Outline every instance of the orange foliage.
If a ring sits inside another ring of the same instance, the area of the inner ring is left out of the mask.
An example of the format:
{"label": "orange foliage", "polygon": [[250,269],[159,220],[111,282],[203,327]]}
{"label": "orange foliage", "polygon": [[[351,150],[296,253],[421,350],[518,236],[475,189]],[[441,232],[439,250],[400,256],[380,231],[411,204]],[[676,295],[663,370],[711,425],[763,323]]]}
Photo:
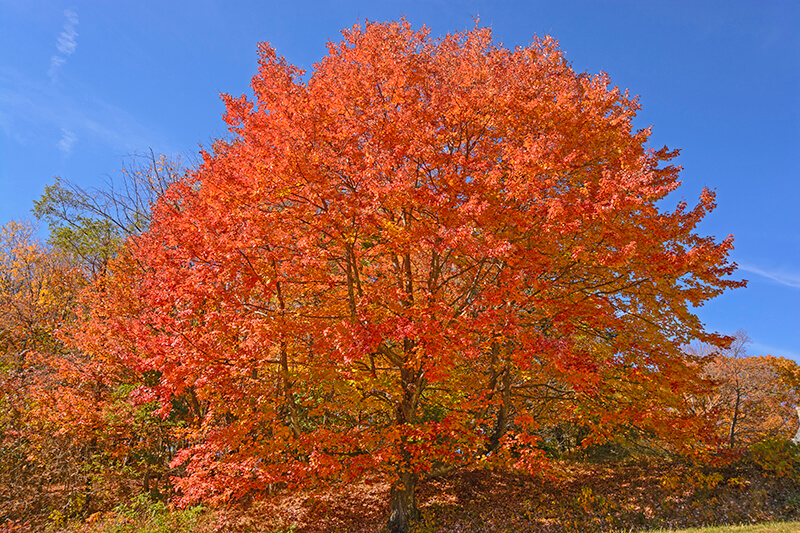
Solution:
{"label": "orange foliage", "polygon": [[[55,510],[66,516],[100,508],[126,490],[127,477],[143,478],[145,489],[167,488],[165,470],[174,441],[168,430],[171,425],[151,416],[156,401],[132,403],[129,396],[147,378],[102,345],[82,346],[79,341],[88,334],[103,334],[84,327],[90,322],[79,318],[84,314],[78,293],[91,287],[93,281],[85,276],[87,271],[73,254],[40,244],[33,236],[34,229],[31,225],[12,222],[0,228],[0,458],[0,519],[29,517]],[[98,299],[89,292],[86,297],[93,300],[93,312],[99,312]],[[163,479],[160,488],[155,482],[159,477]],[[113,274],[118,277],[124,272],[119,269]],[[95,291],[103,291],[101,281]]]}
{"label": "orange foliage", "polygon": [[796,433],[798,416],[796,410],[798,395],[796,376],[800,374],[797,363],[786,359],[770,356],[747,356],[747,346],[750,340],[745,331],[739,331],[733,338],[729,348],[721,349],[710,346],[695,346],[689,349],[695,355],[705,356],[704,375],[715,383],[710,392],[693,398],[692,409],[697,416],[708,417],[715,425],[719,437],[730,448],[742,449],[767,438],[790,438]]}
{"label": "orange foliage", "polygon": [[390,480],[390,528],[401,532],[416,515],[414,489],[417,479],[473,463],[498,463],[536,471],[543,459],[535,431],[552,420],[545,412],[591,427],[594,442],[610,439],[623,426],[670,437],[679,445],[689,444],[695,423],[679,414],[681,392],[702,389],[697,368],[680,347],[691,340],[720,341],[705,331],[690,309],[741,283],[725,279],[735,268],[726,261],[732,239],[719,243],[694,231],[714,205],[714,193],[704,190],[697,207],[662,211],[655,204],[679,186],[677,168],[666,164],[676,152],[646,149],[649,130],[632,131],[638,101],[609,84],[608,77],[574,73],[551,38],[511,51],[493,44],[489,30],[481,29],[434,39],[403,22],[353,27],[315,67],[308,80],[265,44],[260,47],[259,71],[252,83],[255,98],[224,96],[232,138],[216,142],[199,169],[161,197],[148,231],[136,238],[87,313],[81,347],[99,346],[138,371],[159,377],[138,392],[161,401],[165,417],[181,398],[190,416],[175,465],[186,470],[177,482],[185,501],[233,499],[276,485],[355,479],[372,470]]}
{"label": "orange foliage", "polygon": [[75,473],[74,457],[78,451],[70,440],[58,434],[59,426],[54,423],[58,410],[54,405],[52,392],[58,385],[59,376],[50,365],[41,362],[44,356],[63,352],[64,348],[56,335],[57,329],[70,317],[75,294],[82,281],[72,273],[72,265],[64,256],[53,253],[35,239],[33,226],[24,223],[10,222],[0,228],[0,457],[0,521],[9,513],[29,512],[38,508],[45,497],[37,487],[52,480],[64,481]]}

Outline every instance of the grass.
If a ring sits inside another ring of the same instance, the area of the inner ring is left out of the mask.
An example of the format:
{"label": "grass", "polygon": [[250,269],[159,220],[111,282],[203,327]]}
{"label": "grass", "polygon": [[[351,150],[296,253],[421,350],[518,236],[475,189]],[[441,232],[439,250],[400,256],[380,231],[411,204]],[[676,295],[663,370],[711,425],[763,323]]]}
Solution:
{"label": "grass", "polygon": [[203,528],[210,516],[203,507],[199,506],[183,510],[170,508],[162,502],[154,502],[146,495],[140,495],[127,503],[118,505],[113,511],[106,513],[98,513],[82,524],[78,523],[72,525],[52,523],[50,528],[46,529],[46,533],[175,533],[192,533]]}
{"label": "grass", "polygon": [[[117,520],[110,520],[92,527],[62,529],[58,531],[102,533],[160,533],[193,532],[202,522],[196,511],[188,513],[189,516],[172,516],[170,521],[165,515],[169,514],[162,511],[145,516],[137,516],[138,520],[132,520],[128,523],[121,523]],[[673,530],[661,529],[651,530],[641,533],[800,533],[800,522],[772,522],[752,525],[730,526],[714,526]],[[294,533],[294,528],[286,530],[280,529],[274,530],[270,533]]]}
{"label": "grass", "polygon": [[772,522],[752,525],[732,526],[713,526],[701,528],[693,528],[677,530],[668,530],[660,529],[650,531],[646,533],[800,533],[800,522]]}

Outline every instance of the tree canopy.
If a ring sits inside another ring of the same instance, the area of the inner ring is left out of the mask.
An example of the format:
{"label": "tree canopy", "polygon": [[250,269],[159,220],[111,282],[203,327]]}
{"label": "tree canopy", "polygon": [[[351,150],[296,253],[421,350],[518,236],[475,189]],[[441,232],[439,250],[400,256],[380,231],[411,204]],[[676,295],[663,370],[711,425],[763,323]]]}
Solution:
{"label": "tree canopy", "polygon": [[192,415],[175,463],[187,473],[178,483],[184,499],[233,499],[274,486],[350,480],[375,471],[391,482],[389,526],[392,531],[406,531],[417,513],[413,490],[419,478],[478,463],[499,464],[535,471],[544,460],[542,427],[559,420],[588,427],[588,442],[605,442],[623,427],[687,446],[694,421],[681,410],[681,393],[702,387],[698,364],[680,348],[694,339],[718,344],[722,339],[705,331],[692,309],[741,282],[730,280],[732,238],[717,242],[696,232],[697,225],[714,207],[714,192],[704,190],[697,205],[665,210],[658,203],[680,186],[674,151],[648,148],[649,129],[633,130],[637,99],[611,85],[607,76],[575,73],[551,38],[510,50],[494,44],[487,28],[435,38],[402,22],[352,27],[306,77],[265,43],[259,47],[259,69],[251,84],[255,98],[224,96],[230,135],[203,153],[203,163],[161,196],[147,228],[115,262],[75,333],[82,350],[108,350],[158,381],[136,389],[140,398],[160,400],[164,417],[182,401]]}
{"label": "tree canopy", "polygon": [[713,346],[700,344],[687,347],[687,351],[704,359],[704,374],[714,381],[714,387],[701,395],[691,399],[691,411],[698,416],[710,417],[714,422],[717,432],[730,449],[743,449],[768,438],[780,437],[787,439],[793,436],[797,419],[798,381],[800,370],[796,362],[782,357],[766,356],[748,356],[748,347],[751,341],[745,330],[739,330],[735,334],[729,347],[723,349]]}

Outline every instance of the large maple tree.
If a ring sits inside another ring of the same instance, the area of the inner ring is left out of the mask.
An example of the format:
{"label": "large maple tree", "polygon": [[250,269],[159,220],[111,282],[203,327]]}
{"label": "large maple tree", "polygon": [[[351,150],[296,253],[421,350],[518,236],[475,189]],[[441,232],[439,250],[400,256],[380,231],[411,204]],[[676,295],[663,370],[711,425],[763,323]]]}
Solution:
{"label": "large maple tree", "polygon": [[697,367],[680,347],[693,339],[717,343],[691,310],[731,286],[730,237],[721,242],[697,234],[696,226],[714,206],[714,193],[705,190],[696,206],[665,210],[657,204],[679,186],[674,150],[647,148],[650,131],[632,129],[638,100],[610,85],[608,77],[574,72],[553,40],[543,39],[511,51],[493,43],[487,28],[435,38],[402,22],[352,27],[307,76],[261,44],[259,70],[252,82],[254,98],[224,96],[230,135],[203,153],[202,164],[160,199],[147,232],[134,239],[127,261],[141,266],[141,275],[111,275],[100,295],[106,347],[115,335],[143,371],[157,371],[159,383],[138,393],[161,401],[166,415],[177,397],[189,398],[194,416],[175,464],[185,473],[178,483],[185,499],[229,499],[277,486],[351,480],[375,471],[391,482],[389,527],[404,532],[417,515],[414,491],[418,479],[485,461],[535,470],[543,459],[537,430],[554,414],[589,427],[595,442],[610,438],[621,427],[680,436],[691,422],[681,418],[680,392],[700,385]]}

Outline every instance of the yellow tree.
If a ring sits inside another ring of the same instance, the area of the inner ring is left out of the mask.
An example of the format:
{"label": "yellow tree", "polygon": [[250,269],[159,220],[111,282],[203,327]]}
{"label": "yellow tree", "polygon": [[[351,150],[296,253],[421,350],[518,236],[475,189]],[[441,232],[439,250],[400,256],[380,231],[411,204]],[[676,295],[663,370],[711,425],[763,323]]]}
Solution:
{"label": "yellow tree", "polygon": [[78,283],[68,258],[51,251],[36,240],[33,226],[27,223],[9,222],[0,228],[0,444],[3,450],[2,482],[4,503],[0,506],[10,513],[17,511],[17,507],[31,509],[43,504],[42,485],[55,480],[73,479],[75,473],[74,448],[64,439],[51,437],[60,428],[52,423],[56,410],[51,398],[53,369],[42,362],[43,356],[62,353],[64,349],[55,332],[71,314]]}

